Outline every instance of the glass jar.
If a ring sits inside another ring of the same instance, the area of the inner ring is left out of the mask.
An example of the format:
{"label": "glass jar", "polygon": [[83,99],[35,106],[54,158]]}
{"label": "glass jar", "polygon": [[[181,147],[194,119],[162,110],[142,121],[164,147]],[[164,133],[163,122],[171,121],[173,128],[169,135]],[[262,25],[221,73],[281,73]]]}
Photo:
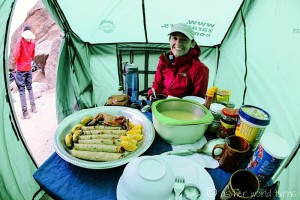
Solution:
{"label": "glass jar", "polygon": [[208,127],[208,133],[213,134],[211,135],[216,135],[216,133],[219,128],[220,122],[220,118],[222,111],[223,108],[225,108],[225,106],[221,104],[216,103],[212,103],[210,107],[210,110],[212,114],[214,117],[213,121],[212,122]]}
{"label": "glass jar", "polygon": [[220,125],[217,131],[217,136],[220,138],[225,138],[231,135],[234,135],[235,130],[238,118],[238,109],[228,108],[226,107],[222,109],[222,113],[220,116]]}

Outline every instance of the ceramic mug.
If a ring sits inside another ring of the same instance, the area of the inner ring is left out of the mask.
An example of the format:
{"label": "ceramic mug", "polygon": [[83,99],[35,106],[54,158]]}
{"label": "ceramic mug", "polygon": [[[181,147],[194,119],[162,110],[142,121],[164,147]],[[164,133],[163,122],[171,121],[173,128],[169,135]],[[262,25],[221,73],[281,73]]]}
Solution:
{"label": "ceramic mug", "polygon": [[254,197],[258,191],[260,187],[260,184],[258,179],[255,174],[249,171],[244,169],[240,169],[233,173],[230,178],[227,184],[222,191],[218,196],[216,199],[223,200],[240,200],[250,199]]}
{"label": "ceramic mug", "polygon": [[[228,137],[224,140],[226,140],[225,144],[216,144],[213,149],[212,152],[212,157],[218,161],[220,165],[220,168],[224,169],[226,171],[232,172],[238,169],[244,156],[246,155],[250,148],[250,145],[243,137],[233,135]],[[215,152],[216,149],[222,149],[222,151],[220,155],[216,155]]]}

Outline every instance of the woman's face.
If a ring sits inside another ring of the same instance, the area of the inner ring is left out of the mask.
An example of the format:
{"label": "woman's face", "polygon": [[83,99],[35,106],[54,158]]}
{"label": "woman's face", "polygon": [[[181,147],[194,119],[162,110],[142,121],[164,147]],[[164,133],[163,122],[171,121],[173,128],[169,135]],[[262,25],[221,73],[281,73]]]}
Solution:
{"label": "woman's face", "polygon": [[183,56],[187,54],[190,48],[193,48],[195,44],[194,40],[192,41],[187,37],[183,34],[179,32],[176,32],[171,34],[169,39],[170,45],[171,50],[175,57]]}

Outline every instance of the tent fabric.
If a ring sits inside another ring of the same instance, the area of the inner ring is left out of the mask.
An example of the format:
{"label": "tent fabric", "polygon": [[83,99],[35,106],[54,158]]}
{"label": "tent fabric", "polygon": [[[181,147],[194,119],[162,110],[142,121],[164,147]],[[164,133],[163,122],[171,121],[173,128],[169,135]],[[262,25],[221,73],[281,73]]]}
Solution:
{"label": "tent fabric", "polygon": [[25,200],[32,199],[40,187],[34,180],[32,177],[33,173],[36,171],[37,167],[30,153],[22,136],[12,104],[10,104],[10,89],[8,75],[7,58],[7,44],[8,38],[7,38],[9,27],[8,25],[10,14],[14,5],[14,1],[8,0],[4,1],[0,0],[0,11],[1,15],[0,22],[0,54],[1,58],[0,63],[1,68],[0,73],[0,80],[1,84],[0,93],[0,146],[0,199],[14,199]]}
{"label": "tent fabric", "polygon": [[[209,24],[224,25],[213,30],[218,37],[197,37],[196,40],[201,47],[202,53],[200,58],[210,68],[210,75],[209,86],[214,85],[222,89],[232,90],[231,101],[237,107],[246,104],[254,105],[264,109],[271,114],[271,123],[267,128],[266,132],[272,132],[281,136],[290,144],[292,150],[296,150],[299,142],[298,124],[294,122],[299,112],[296,102],[300,95],[296,85],[297,81],[299,57],[299,35],[293,30],[299,26],[297,7],[299,9],[299,3],[295,0],[285,4],[283,0],[248,1],[240,2],[236,1],[233,7],[227,5],[232,5],[232,1],[213,2],[193,1],[185,1],[185,5],[191,5],[189,9],[184,10],[179,8],[183,5],[178,1],[172,2],[172,9],[168,12],[169,4],[165,1],[147,1],[140,1],[136,0],[108,3],[108,1],[86,5],[82,2],[76,3],[72,2],[72,9],[69,9],[70,1],[59,1],[43,0],[49,11],[60,25],[66,19],[70,27],[60,26],[66,34],[69,41],[85,44],[83,53],[90,56],[85,58],[90,61],[85,67],[89,66],[91,73],[92,87],[88,92],[93,93],[89,102],[77,96],[77,101],[87,103],[80,108],[91,105],[103,105],[109,94],[117,93],[118,83],[117,71],[118,57],[114,51],[119,51],[115,43],[133,48],[144,43],[152,45],[167,43],[167,34],[171,24],[178,22],[185,22],[190,25],[192,21],[207,22],[212,22]],[[282,190],[294,194],[298,192],[299,184],[292,176],[279,176]],[[300,160],[298,153],[284,173],[295,172]],[[64,106],[58,105],[58,120],[65,118],[60,109]],[[76,12],[84,6],[86,14],[78,16]],[[231,13],[222,12],[224,7],[227,9],[232,8]],[[74,76],[74,74],[66,73],[61,77]],[[69,85],[82,85],[78,81]],[[75,39],[69,32],[77,33]],[[92,19],[87,12],[95,14]],[[74,68],[83,66],[73,64]],[[58,92],[58,98],[64,95]],[[292,95],[295,98],[284,98]],[[218,24],[215,19],[222,20]],[[61,88],[61,85],[57,84],[57,89]],[[58,69],[63,66],[59,63]],[[289,38],[288,42],[283,38]],[[58,76],[58,82],[62,81]],[[77,78],[82,75],[76,74]],[[244,3],[241,7],[239,3]],[[156,64],[153,65],[155,71]],[[54,9],[50,8],[55,5]]]}
{"label": "tent fabric", "polygon": [[[299,86],[300,36],[300,5],[299,0],[271,0],[257,1],[249,0],[241,1],[225,0],[221,1],[217,0],[208,1],[200,0],[173,1],[171,6],[167,0],[156,1],[142,0],[113,1],[109,0],[98,1],[42,0],[46,8],[56,23],[65,34],[60,51],[60,56],[57,68],[56,99],[58,122],[62,121],[65,117],[79,110],[103,105],[109,96],[116,93],[123,78],[120,69],[122,62],[132,62],[138,66],[141,71],[146,71],[146,64],[150,71],[155,71],[159,51],[164,51],[168,46],[168,32],[171,25],[178,22],[191,23],[197,32],[196,40],[201,47],[202,52],[200,58],[210,69],[209,87],[214,85],[221,89],[231,90],[230,102],[237,108],[244,104],[257,106],[267,111],[271,116],[271,123],[267,127],[265,133],[269,132],[277,134],[287,141],[291,149],[295,154],[292,161],[288,162],[292,155],[284,162],[274,179],[281,181],[279,194],[282,199],[297,199],[300,195],[300,184],[296,175],[300,164],[300,156],[296,151],[299,146],[299,124],[298,116],[300,112],[299,102],[300,94]],[[1,95],[0,104],[1,155],[0,174],[4,181],[0,189],[2,199],[27,199],[38,187],[30,175],[35,169],[34,162],[30,158],[17,123],[14,111],[9,101],[8,83],[7,48],[6,40],[7,30],[6,26],[14,1],[10,0],[0,0],[1,16],[0,20],[1,30],[1,61],[0,80],[6,89],[0,88]],[[28,172],[21,176],[17,172],[22,166],[22,171],[26,168]],[[154,74],[149,73],[148,87]],[[144,74],[139,74],[140,80],[145,81]],[[148,49],[146,56],[141,49]],[[30,184],[23,184],[24,180],[32,182]],[[13,193],[9,193],[7,188],[12,189]],[[23,194],[25,185],[28,190]]]}
{"label": "tent fabric", "polygon": [[[188,0],[184,1],[185,5],[190,5],[188,9],[182,9],[183,2],[178,1],[173,2],[170,9],[170,1],[166,0],[155,1],[149,0],[134,0],[118,1],[102,0],[100,4],[97,0],[89,1],[89,5],[82,1],[78,1],[74,4],[71,0],[60,0],[56,2],[63,11],[65,17],[72,29],[82,40],[93,44],[102,43],[125,43],[136,42],[159,43],[165,43],[167,35],[172,24],[182,21],[187,21],[193,28],[196,33],[196,39],[202,46],[212,46],[220,44],[237,11],[243,2],[242,0],[222,0],[224,1],[212,0],[208,1],[202,0]],[[75,10],[70,10],[70,5]],[[93,17],[90,17],[90,13],[93,13]],[[157,20],[159,14],[159,21]]]}

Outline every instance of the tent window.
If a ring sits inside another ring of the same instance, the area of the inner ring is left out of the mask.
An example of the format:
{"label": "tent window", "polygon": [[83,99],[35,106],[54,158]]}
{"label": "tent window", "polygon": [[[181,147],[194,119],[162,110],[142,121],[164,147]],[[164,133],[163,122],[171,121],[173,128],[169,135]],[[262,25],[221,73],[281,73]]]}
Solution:
{"label": "tent window", "polygon": [[145,96],[147,95],[148,88],[151,87],[152,83],[154,79],[154,75],[156,70],[158,59],[160,55],[170,49],[168,48],[170,47],[147,47],[143,46],[145,47],[120,47],[117,49],[118,53],[118,59],[119,81],[119,85],[124,87],[125,80],[124,71],[124,63],[127,63],[126,62],[135,64],[138,68],[139,78],[139,91],[140,95]]}

